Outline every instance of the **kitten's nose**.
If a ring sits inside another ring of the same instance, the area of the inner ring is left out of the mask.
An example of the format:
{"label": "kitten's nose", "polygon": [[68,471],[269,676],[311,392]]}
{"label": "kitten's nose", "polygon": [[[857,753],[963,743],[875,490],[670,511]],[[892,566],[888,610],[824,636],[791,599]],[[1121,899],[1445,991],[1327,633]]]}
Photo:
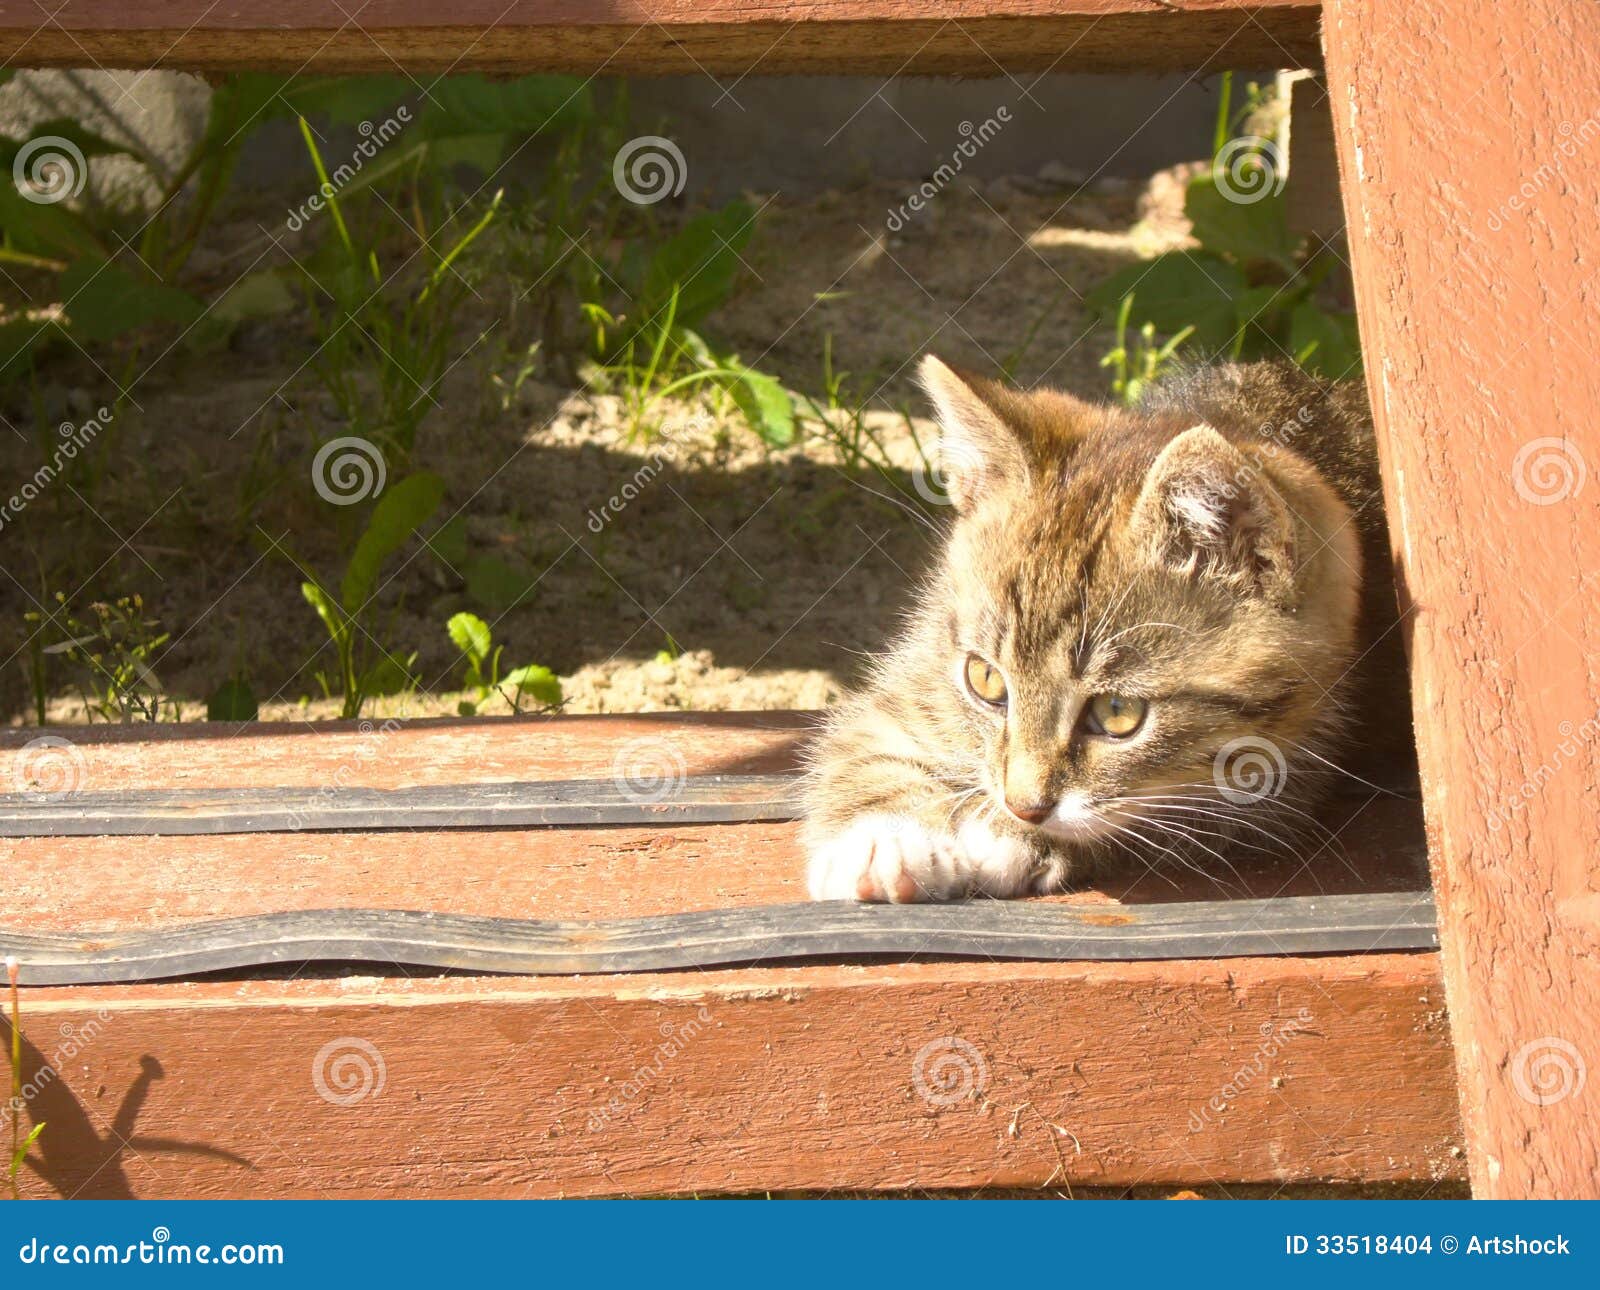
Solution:
{"label": "kitten's nose", "polygon": [[1012,814],[1028,823],[1035,825],[1041,824],[1051,813],[1055,806],[1055,802],[1020,802],[1007,798],[1006,805]]}

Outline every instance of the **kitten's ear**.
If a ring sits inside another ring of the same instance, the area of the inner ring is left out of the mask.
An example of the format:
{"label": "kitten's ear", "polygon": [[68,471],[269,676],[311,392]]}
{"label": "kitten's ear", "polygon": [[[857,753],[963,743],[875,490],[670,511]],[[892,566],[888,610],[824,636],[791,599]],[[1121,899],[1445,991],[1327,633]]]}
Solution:
{"label": "kitten's ear", "polygon": [[924,357],[918,370],[921,383],[935,406],[941,430],[938,459],[946,490],[959,512],[969,512],[980,496],[1003,483],[1021,483],[1029,473],[1026,453],[1015,429],[1009,424],[1004,411],[1018,396],[997,383],[969,373],[959,373],[931,354]]}
{"label": "kitten's ear", "polygon": [[1293,591],[1294,527],[1288,507],[1259,466],[1210,426],[1199,425],[1177,436],[1161,451],[1150,469],[1134,507],[1132,523],[1135,532],[1150,543],[1160,560],[1172,567],[1223,578],[1274,601],[1287,602]]}

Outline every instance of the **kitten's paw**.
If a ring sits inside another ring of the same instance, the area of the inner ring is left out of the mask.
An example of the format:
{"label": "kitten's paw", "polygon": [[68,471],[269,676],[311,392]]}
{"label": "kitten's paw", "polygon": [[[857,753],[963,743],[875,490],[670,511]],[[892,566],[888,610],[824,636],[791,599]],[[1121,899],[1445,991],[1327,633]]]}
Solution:
{"label": "kitten's paw", "polygon": [[871,814],[860,819],[844,831],[813,848],[808,866],[808,887],[814,900],[852,900],[902,903],[945,900],[966,894],[969,886],[969,864],[957,839],[928,830],[911,818]]}

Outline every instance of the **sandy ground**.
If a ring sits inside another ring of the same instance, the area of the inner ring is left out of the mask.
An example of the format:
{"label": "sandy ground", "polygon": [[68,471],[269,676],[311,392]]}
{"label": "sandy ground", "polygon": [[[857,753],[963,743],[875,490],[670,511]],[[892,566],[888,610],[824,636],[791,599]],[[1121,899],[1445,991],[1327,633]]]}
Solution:
{"label": "sandy ground", "polygon": [[[539,661],[562,676],[568,711],[814,707],[829,703],[890,631],[930,550],[930,534],[879,475],[855,470],[815,426],[792,449],[766,451],[741,424],[686,403],[658,409],[665,440],[641,439],[621,398],[536,373],[505,397],[528,337],[506,324],[510,284],[488,273],[459,323],[458,360],[418,437],[417,464],[442,474],[473,553],[493,553],[520,571],[531,593],[509,612],[473,596],[461,572],[415,542],[390,564],[371,631],[387,647],[417,654],[420,692],[372,702],[369,714],[422,715],[455,710],[460,679],[444,621],[463,608],[491,619],[509,665]],[[268,718],[327,717],[338,711],[315,680],[332,658],[320,625],[300,596],[292,554],[335,586],[348,540],[306,483],[312,446],[341,429],[305,364],[314,342],[307,317],[295,315],[244,327],[222,353],[142,355],[134,399],[108,430],[98,478],[44,495],[0,535],[0,643],[0,711],[14,724],[31,719],[20,618],[33,601],[62,590],[77,603],[137,592],[172,640],[151,659],[161,687],[191,719],[203,715],[205,696],[232,673],[247,675]],[[898,484],[912,499],[919,456],[907,424],[926,442],[933,432],[911,380],[912,364],[927,349],[983,371],[1012,365],[1018,379],[1104,395],[1107,332],[1085,313],[1080,296],[1121,264],[1175,244],[1184,235],[1179,181],[1167,173],[1146,187],[1114,182],[1080,194],[1033,178],[951,187],[899,234],[885,231],[886,213],[905,199],[900,186],[879,183],[800,201],[752,195],[764,211],[736,295],[703,329],[723,345],[821,402],[824,345],[901,473]],[[35,391],[10,394],[0,456],[5,478],[26,478],[37,465],[37,424],[76,419],[106,400],[117,355],[55,358]],[[260,243],[252,213],[240,213],[200,255],[225,282],[232,259]],[[82,721],[86,713],[56,671],[51,720]]]}

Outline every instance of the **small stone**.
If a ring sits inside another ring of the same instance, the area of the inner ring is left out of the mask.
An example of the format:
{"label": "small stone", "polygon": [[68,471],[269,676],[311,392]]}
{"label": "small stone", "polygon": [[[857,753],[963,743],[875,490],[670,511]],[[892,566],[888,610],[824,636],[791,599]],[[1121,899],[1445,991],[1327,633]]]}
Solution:
{"label": "small stone", "polygon": [[1052,160],[1041,166],[1036,173],[1036,179],[1045,184],[1060,188],[1074,188],[1081,187],[1087,179],[1086,171],[1069,166],[1058,160]]}

